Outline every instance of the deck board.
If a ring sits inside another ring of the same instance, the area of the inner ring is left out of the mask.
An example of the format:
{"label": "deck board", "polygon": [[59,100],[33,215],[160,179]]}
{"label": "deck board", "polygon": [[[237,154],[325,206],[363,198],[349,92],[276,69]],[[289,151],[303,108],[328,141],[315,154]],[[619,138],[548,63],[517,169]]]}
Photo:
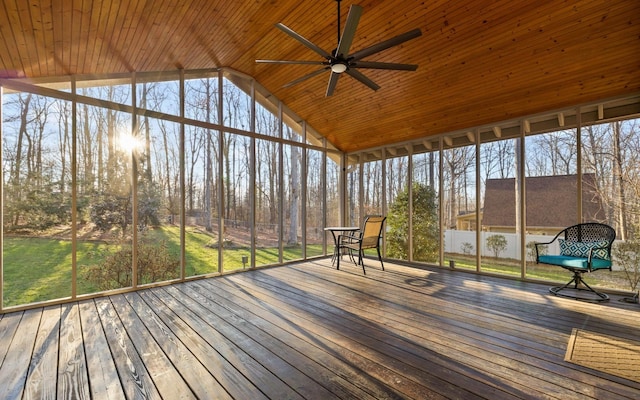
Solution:
{"label": "deck board", "polygon": [[[240,335],[234,327],[214,314],[205,305],[209,302],[204,298],[194,299],[175,287],[169,287],[156,290],[153,293],[161,292],[162,300],[175,307],[173,312],[180,312],[190,315],[189,324],[195,324],[197,320],[203,322],[197,325],[202,335],[207,338],[209,345],[221,352],[223,356],[232,363],[236,370],[244,375],[263,392],[270,398],[302,398],[294,389],[287,385],[269,369],[269,363],[262,363],[259,356],[259,352],[264,352],[267,358],[272,354],[265,353],[269,350],[264,348],[251,337]],[[192,285],[185,285],[182,291]]]}
{"label": "deck board", "polygon": [[[308,327],[303,325],[300,321],[295,321],[283,315],[284,309],[275,309],[265,310],[258,305],[253,298],[245,293],[238,294],[237,291],[229,291],[221,285],[211,286],[206,281],[194,288],[202,293],[213,292],[220,295],[215,301],[244,320],[249,321],[255,328],[252,334],[256,337],[264,337],[268,335],[279,341],[276,346],[283,350],[288,350],[283,346],[288,346],[294,350],[295,358],[291,357],[291,361],[308,376],[315,377],[329,383],[328,388],[336,395],[348,398],[402,398],[399,394],[388,388],[369,388],[366,382],[357,382],[362,375],[360,369],[350,368],[346,358],[339,358],[340,348],[329,348],[327,343],[319,343],[323,338],[311,335]],[[237,306],[240,304],[251,305],[251,312]]]}
{"label": "deck board", "polygon": [[[319,396],[317,398],[330,398],[331,394],[327,389],[299,370],[296,365],[288,363],[283,357],[288,356],[294,357],[288,353],[281,354],[282,348],[270,337],[265,337],[256,331],[252,330],[249,322],[228,314],[224,309],[220,307],[205,294],[194,290],[194,285],[184,285],[180,287],[181,296],[189,296],[203,306],[202,310],[206,315],[206,320],[222,333],[225,337],[234,342],[237,346],[270,371],[273,375],[293,389],[295,393],[287,394],[286,399],[292,396],[299,397]],[[178,291],[177,287],[169,287],[167,291]],[[280,386],[279,382],[275,381],[271,385]]]}
{"label": "deck board", "polygon": [[[378,360],[388,363],[389,358],[399,360],[390,365],[398,371],[406,369],[403,364],[408,364],[412,367],[420,369],[427,363],[439,367],[430,372],[431,377],[424,374],[415,374],[407,377],[419,382],[425,383],[430,387],[435,387],[448,394],[461,383],[463,387],[469,387],[474,383],[465,379],[464,369],[459,367],[448,355],[440,358],[439,354],[447,354],[448,348],[444,347],[445,352],[442,352],[442,340],[435,335],[430,338],[429,346],[423,346],[423,331],[418,329],[399,331],[391,328],[398,325],[399,321],[402,317],[399,310],[389,306],[388,302],[364,304],[360,306],[358,297],[349,296],[345,299],[334,296],[335,305],[314,304],[323,311],[315,311],[314,314],[329,321],[340,321],[335,323],[329,322],[327,326],[335,331],[340,331],[344,337],[344,345],[348,345],[352,337],[357,338],[358,343],[380,353]],[[469,398],[472,394],[467,393],[456,393],[457,397]],[[301,297],[290,295],[293,300],[301,302]],[[484,393],[488,396],[495,396],[496,392]],[[415,314],[409,318],[416,318]],[[383,343],[392,347],[383,346]]]}
{"label": "deck board", "polygon": [[450,391],[457,397],[474,398],[471,393],[456,386],[450,386],[448,382],[429,372],[424,359],[415,359],[413,363],[421,366],[417,369],[407,369],[408,359],[412,358],[412,354],[402,348],[402,344],[392,343],[393,337],[377,327],[373,323],[367,324],[363,318],[353,313],[332,313],[315,306],[317,301],[321,307],[335,308],[328,303],[333,299],[320,300],[313,294],[306,298],[299,296],[282,287],[264,289],[257,285],[250,285],[244,281],[245,291],[268,305],[267,309],[284,311],[292,324],[300,328],[314,339],[323,339],[326,344],[331,341],[334,351],[354,353],[348,362],[357,362],[360,369],[387,385],[398,386],[402,396],[414,398],[439,398],[440,394],[436,391],[442,389]]}
{"label": "deck board", "polygon": [[[198,398],[215,398],[219,399],[232,398],[220,383],[215,377],[212,372],[208,370],[190,350],[156,314],[156,313],[136,292],[125,295],[129,302],[134,308],[153,336],[156,341],[188,384],[191,389]],[[218,371],[214,369],[211,371]]]}
{"label": "deck board", "polygon": [[[17,316],[21,319],[13,331],[11,326],[8,332],[14,332],[11,342],[0,369],[0,398],[21,398],[23,394],[30,361],[35,341],[42,312],[39,310],[29,310]],[[7,321],[12,325],[16,322],[15,320]],[[2,319],[3,323],[12,317]]]}
{"label": "deck board", "polygon": [[117,372],[114,359],[111,354],[105,333],[101,324],[96,305],[94,301],[84,301],[79,303],[81,321],[83,329],[83,335],[85,348],[90,350],[86,352],[87,362],[87,368],[90,379],[90,393],[92,398],[116,399],[120,399],[124,398],[123,388]]}
{"label": "deck board", "polygon": [[123,390],[123,394],[129,399],[136,398],[161,399],[161,397],[148,372],[146,367],[130,339],[111,302],[108,298],[100,299],[96,300],[97,311],[113,358],[116,369],[120,378]]}
{"label": "deck board", "polygon": [[[86,362],[84,342],[82,335],[82,327],[80,322],[79,307],[79,303],[70,303],[62,306],[62,311],[60,329],[58,367],[57,398],[89,399],[89,380]],[[87,350],[92,351],[89,347]]]}
{"label": "deck board", "polygon": [[[215,371],[215,377],[222,387],[234,398],[242,398],[259,400],[268,398],[261,391],[246,378],[245,374],[238,372],[232,363],[227,360],[219,351],[227,343],[223,340],[215,341],[215,336],[207,334],[213,329],[197,318],[191,318],[186,311],[182,313],[179,307],[172,308],[172,302],[165,303],[152,291],[144,291],[139,294],[144,300],[155,312],[162,321],[189,350],[208,371]],[[207,336],[215,345],[211,345],[202,335]],[[171,296],[165,295],[165,300]]]}
{"label": "deck board", "polygon": [[[454,352],[459,353],[457,358],[468,358],[473,367],[472,374],[476,376],[478,371],[485,369],[496,375],[497,371],[504,368],[495,361],[495,356],[482,358],[482,350],[474,353],[472,344],[463,343],[465,351],[460,351],[450,345],[453,336],[445,330],[440,332],[426,332],[423,328],[403,329],[392,329],[410,321],[420,321],[421,317],[413,310],[410,315],[398,316],[399,308],[407,308],[396,302],[404,299],[392,299],[392,291],[384,290],[386,300],[360,306],[358,296],[348,296],[345,300],[334,297],[336,305],[318,305],[328,310],[315,313],[318,317],[331,321],[346,321],[338,323],[327,322],[334,331],[343,331],[347,342],[353,337],[361,344],[372,350],[381,349],[381,363],[390,359],[399,360],[392,366],[399,371],[406,370],[405,364],[419,371],[426,365],[436,365],[440,367],[429,372],[433,375],[429,377],[423,373],[405,376],[419,382],[428,382],[428,387],[434,387],[448,395],[454,393],[455,397],[472,398],[471,392],[453,392],[459,385],[473,389],[474,393],[482,392],[486,385],[476,385],[474,381],[467,378],[465,371],[468,367],[462,368],[452,356]],[[510,379],[502,384],[517,387],[517,371],[507,370],[501,372]],[[506,396],[495,388],[482,395],[487,397]],[[305,302],[302,298],[288,293],[286,297],[297,303]],[[431,325],[430,321],[422,320],[419,325],[426,327]],[[279,290],[286,290],[281,285]],[[280,291],[272,289],[271,293]]]}
{"label": "deck board", "polygon": [[387,262],[382,272],[373,260],[364,277],[361,268],[345,262],[338,272],[325,259],[244,272],[71,303],[0,315],[0,399],[71,397],[101,399],[142,398],[319,399],[342,398],[375,399],[442,399],[446,398],[529,399],[575,399],[640,398],[640,383],[563,361],[566,348],[573,327],[635,340],[640,330],[639,306],[615,301],[597,305],[551,296],[543,285],[438,268],[411,268]]}
{"label": "deck board", "polygon": [[[470,377],[478,376],[478,372],[503,380],[498,386],[508,386],[513,390],[531,394],[538,392],[538,396],[543,397],[542,393],[552,392],[565,398],[571,398],[579,387],[562,388],[546,381],[540,359],[535,357],[535,350],[528,348],[521,351],[536,367],[522,366],[523,356],[516,358],[513,352],[518,350],[515,343],[506,346],[504,341],[508,339],[508,335],[501,333],[509,327],[484,315],[473,315],[471,307],[463,304],[446,307],[443,303],[411,304],[411,300],[393,296],[388,289],[384,300],[367,305],[368,310],[359,310],[345,302],[337,305],[340,309],[357,313],[365,313],[376,322],[385,326],[403,326],[395,332],[403,339],[419,345],[411,351],[417,354],[423,353],[421,349],[426,348],[435,353],[436,357],[426,354],[422,356],[433,362],[438,362],[443,368],[456,369],[450,360],[439,360],[437,354],[445,354],[453,360],[463,360],[466,367],[472,367]],[[460,369],[456,373],[465,376],[465,369]],[[452,322],[457,329],[451,331]],[[484,328],[485,323],[493,328]],[[453,379],[459,383],[460,378]],[[355,286],[351,281],[349,286]]]}
{"label": "deck board", "polygon": [[59,337],[61,318],[61,306],[53,306],[44,308],[38,330],[32,357],[31,356],[29,371],[25,388],[24,399],[56,399],[57,368],[50,368],[58,363]]}

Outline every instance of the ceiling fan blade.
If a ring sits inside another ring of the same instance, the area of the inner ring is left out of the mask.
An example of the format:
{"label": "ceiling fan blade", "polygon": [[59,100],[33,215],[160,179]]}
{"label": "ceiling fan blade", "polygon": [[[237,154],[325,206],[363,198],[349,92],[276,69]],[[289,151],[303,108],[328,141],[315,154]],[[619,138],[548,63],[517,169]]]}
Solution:
{"label": "ceiling fan blade", "polygon": [[399,70],[414,71],[418,69],[418,65],[410,64],[390,63],[384,62],[376,62],[358,61],[350,63],[349,67],[352,68],[382,69],[391,70]]}
{"label": "ceiling fan blade", "polygon": [[421,29],[415,29],[387,40],[358,51],[354,53],[349,56],[349,60],[357,61],[361,59],[394,46],[398,45],[407,41],[415,38],[421,36]]}
{"label": "ceiling fan blade", "polygon": [[287,34],[300,42],[310,49],[314,51],[323,57],[327,59],[331,58],[330,54],[325,51],[314,44],[305,38],[283,24],[277,23],[275,26]]}
{"label": "ceiling fan blade", "polygon": [[328,66],[310,73],[292,81],[282,86],[284,88],[290,87],[296,84],[306,80],[322,73],[329,68]]}
{"label": "ceiling fan blade", "polygon": [[260,60],[255,60],[256,63],[262,63],[283,64],[294,64],[315,65],[326,65],[329,63],[325,61],[315,61],[293,60],[274,60],[258,59]]}
{"label": "ceiling fan blade", "polygon": [[365,76],[365,75],[354,69],[349,69],[345,72],[348,74],[373,90],[376,91],[381,87],[378,85],[370,79]]}
{"label": "ceiling fan blade", "polygon": [[326,97],[328,97],[332,95],[335,89],[338,79],[341,75],[339,73],[331,72],[331,74],[327,88],[326,93]]}
{"label": "ceiling fan blade", "polygon": [[345,57],[348,53],[355,35],[355,32],[362,14],[362,7],[357,5],[351,5],[345,26],[337,48],[335,56],[338,57],[341,55]]}

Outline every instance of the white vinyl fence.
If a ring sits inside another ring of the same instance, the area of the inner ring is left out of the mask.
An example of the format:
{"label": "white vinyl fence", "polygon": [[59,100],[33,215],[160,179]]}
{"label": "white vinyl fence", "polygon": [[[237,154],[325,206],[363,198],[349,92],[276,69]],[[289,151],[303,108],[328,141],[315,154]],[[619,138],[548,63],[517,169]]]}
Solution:
{"label": "white vinyl fence", "polygon": [[[472,231],[450,230],[445,230],[444,241],[445,253],[453,253],[464,254],[464,249],[471,245],[472,249],[471,254],[476,255],[476,232]],[[487,247],[486,241],[489,236],[498,235],[504,236],[507,241],[506,249],[499,254],[499,258],[516,259],[520,259],[520,241],[518,235],[514,233],[486,232],[481,231],[480,233],[481,257],[494,257],[494,252]],[[554,236],[546,235],[527,235],[525,244],[532,242],[548,242],[552,240]],[[548,246],[547,254],[559,254],[560,250],[557,241]],[[531,256],[529,254],[530,249],[525,252],[528,261],[535,261],[535,255]],[[613,270],[622,269],[622,267],[616,267],[615,260]]]}
{"label": "white vinyl fence", "polygon": [[[488,232],[480,231],[481,256],[486,257],[494,257],[494,253],[486,245],[487,238],[491,236],[498,235],[505,237],[507,241],[506,249],[499,254],[500,258],[520,259],[520,243],[519,236],[514,233]],[[472,231],[448,230],[445,233],[445,252],[464,254],[464,249],[471,245],[473,250],[471,254],[476,254],[476,232]],[[553,237],[546,235],[527,235],[526,243],[535,241],[540,242],[550,241]],[[549,247],[548,254],[558,254],[559,248],[556,242]]]}

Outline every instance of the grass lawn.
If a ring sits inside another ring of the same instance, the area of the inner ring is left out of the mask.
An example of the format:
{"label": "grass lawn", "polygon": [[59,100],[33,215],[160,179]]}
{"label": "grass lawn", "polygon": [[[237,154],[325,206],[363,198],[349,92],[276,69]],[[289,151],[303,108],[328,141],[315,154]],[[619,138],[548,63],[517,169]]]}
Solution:
{"label": "grass lawn", "polygon": [[[3,243],[4,293],[4,306],[10,306],[45,300],[69,297],[71,293],[71,270],[72,256],[71,241],[65,240],[31,237],[5,237]],[[85,260],[77,264],[80,270],[90,258],[89,254],[107,246],[99,242],[79,242],[77,252],[78,260]],[[90,284],[78,278],[78,290],[83,293],[95,291]]]}
{"label": "grass lawn", "polygon": [[[70,297],[72,278],[71,274],[72,254],[71,241],[51,238],[5,236],[3,246],[4,285],[3,290],[5,307],[41,301]],[[216,238],[206,232],[189,227],[185,233],[186,267],[186,276],[194,276],[218,272],[218,252]],[[99,264],[105,252],[113,252],[121,247],[101,241],[78,241],[76,257],[78,269],[77,294],[95,293],[99,289],[83,275],[87,267]],[[172,257],[180,259],[180,232],[177,226],[166,225],[149,231],[143,236],[152,243],[164,243]],[[602,271],[586,276],[588,282],[597,286],[628,290],[629,286],[623,271]],[[528,266],[527,275],[530,278],[565,283],[571,278],[570,273],[560,268],[533,264]],[[251,249],[246,246],[233,246],[223,249],[223,264],[226,271],[243,268],[242,257],[246,255],[248,259],[247,268],[251,264]],[[483,259],[482,271],[515,276],[520,276],[520,264],[503,260]],[[256,248],[255,265],[260,266],[280,263],[279,248]],[[447,255],[447,260],[451,259],[456,262],[456,268],[475,270],[475,257],[468,257],[457,255]],[[285,246],[282,255],[283,261],[302,259],[302,246]],[[307,245],[307,256],[322,255],[322,245]],[[378,257],[374,251],[366,255]],[[179,271],[175,271],[175,277],[179,276]]]}
{"label": "grass lawn", "polygon": [[[585,274],[584,277],[589,285],[625,291],[630,291],[630,286],[624,271],[612,271],[605,270]],[[528,262],[527,265],[527,278],[560,283],[564,284],[572,278],[571,272],[559,267]],[[481,271],[485,272],[515,276],[519,277],[521,275],[519,262],[501,259],[498,260],[487,258],[482,259]],[[469,269],[476,270],[476,260],[475,256],[463,256],[456,254],[447,254],[446,260],[454,260],[456,268]]]}
{"label": "grass lawn", "polygon": [[[15,237],[5,236],[3,243],[3,264],[4,270],[3,305],[6,307],[62,298],[71,296],[72,270],[72,245],[70,240],[34,237]],[[187,229],[185,236],[186,264],[186,276],[192,276],[218,272],[218,252],[216,242],[211,235],[195,229]],[[85,294],[98,291],[98,287],[84,277],[84,272],[90,265],[99,265],[103,252],[117,250],[121,246],[99,241],[78,241],[76,256],[78,269],[77,294]],[[152,243],[164,242],[170,254],[178,260],[180,256],[180,232],[178,226],[163,226],[149,231],[144,238]],[[248,247],[223,248],[223,260],[225,271],[243,268],[242,256],[248,256],[250,262],[251,251]],[[279,253],[277,248],[257,248],[256,253],[256,265],[260,266],[279,263]],[[302,258],[302,246],[292,246],[283,248],[283,260],[294,260]],[[307,245],[307,255],[322,254],[322,245]]]}

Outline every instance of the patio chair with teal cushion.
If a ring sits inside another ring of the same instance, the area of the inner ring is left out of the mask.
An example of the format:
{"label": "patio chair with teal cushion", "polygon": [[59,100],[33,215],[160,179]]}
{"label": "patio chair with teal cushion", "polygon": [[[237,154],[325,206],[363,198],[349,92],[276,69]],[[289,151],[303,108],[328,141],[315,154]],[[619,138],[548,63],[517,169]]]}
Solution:
{"label": "patio chair with teal cushion", "polygon": [[[612,264],[611,249],[616,236],[615,229],[605,224],[591,222],[579,224],[566,228],[557,234],[551,241],[543,243],[535,243],[536,257],[536,263],[553,265],[561,267],[573,273],[573,278],[563,286],[553,287],[548,290],[555,295],[589,301],[606,301],[610,298],[604,293],[598,292],[589,286],[583,279],[583,274],[599,270],[611,270]],[[547,246],[557,240],[560,248],[560,254],[556,255],[542,254],[542,247]],[[580,291],[586,291],[598,296],[592,298],[576,295]]]}

